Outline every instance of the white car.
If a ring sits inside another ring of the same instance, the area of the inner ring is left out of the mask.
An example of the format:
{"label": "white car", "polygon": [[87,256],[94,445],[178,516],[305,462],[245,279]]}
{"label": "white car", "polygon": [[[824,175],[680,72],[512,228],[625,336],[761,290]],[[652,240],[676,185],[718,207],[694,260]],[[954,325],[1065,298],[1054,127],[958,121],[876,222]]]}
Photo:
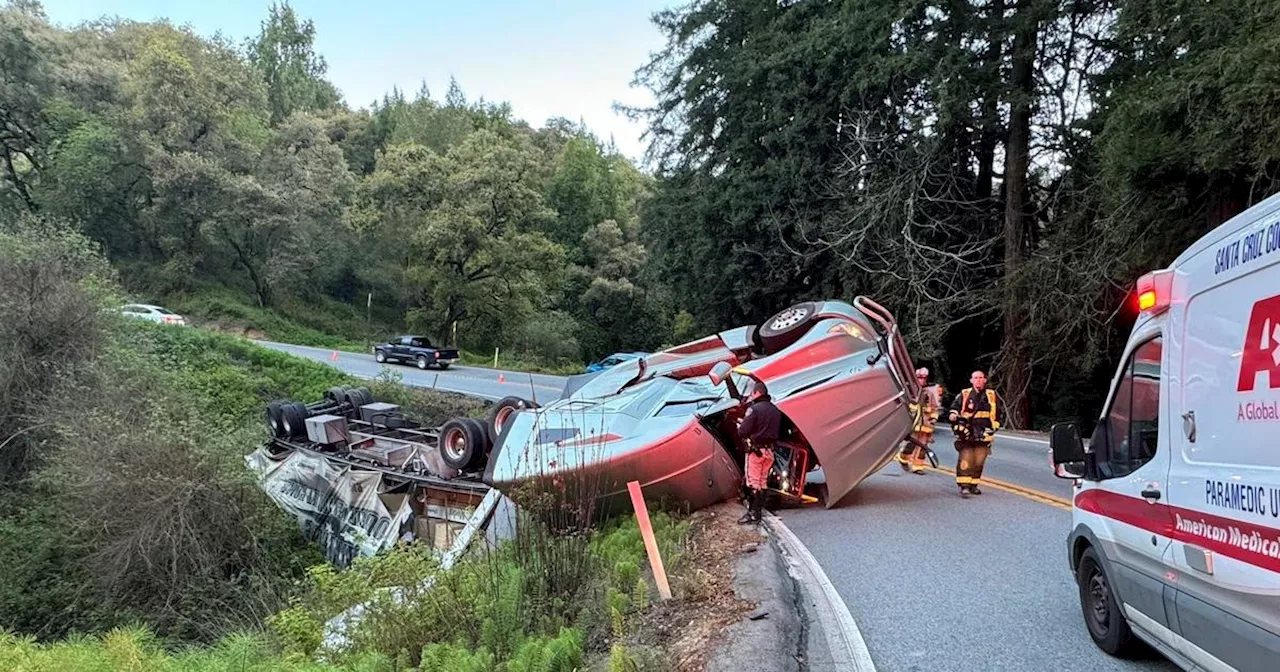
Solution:
{"label": "white car", "polygon": [[127,317],[146,320],[161,324],[184,326],[188,325],[185,318],[162,307],[148,304],[127,304],[120,309],[121,314]]}
{"label": "white car", "polygon": [[1169,267],[1139,278],[1135,293],[1139,314],[1088,449],[1072,422],[1053,426],[1050,451],[1057,475],[1075,480],[1073,527],[1067,538],[1068,559],[1078,584],[1086,629],[1099,647],[1113,656],[1125,652],[1136,635],[1186,670],[1280,670],[1280,197],[1278,193],[1223,224],[1184,251]]}

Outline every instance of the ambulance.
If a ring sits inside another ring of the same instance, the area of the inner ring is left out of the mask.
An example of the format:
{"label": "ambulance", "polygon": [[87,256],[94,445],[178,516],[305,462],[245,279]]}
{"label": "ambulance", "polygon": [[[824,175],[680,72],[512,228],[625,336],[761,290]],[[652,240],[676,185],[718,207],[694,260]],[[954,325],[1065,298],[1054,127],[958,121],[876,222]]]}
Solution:
{"label": "ambulance", "polygon": [[1186,670],[1280,670],[1280,196],[1276,194],[1220,226],[1183,252],[1169,267],[1140,277],[1134,295],[1139,313],[1094,433],[1086,446],[1075,423],[1055,424],[1049,438],[1055,475],[1074,480],[1073,523],[1067,542],[1070,569],[1078,585],[1085,627],[1096,644],[1110,655],[1124,656],[1140,638]]}

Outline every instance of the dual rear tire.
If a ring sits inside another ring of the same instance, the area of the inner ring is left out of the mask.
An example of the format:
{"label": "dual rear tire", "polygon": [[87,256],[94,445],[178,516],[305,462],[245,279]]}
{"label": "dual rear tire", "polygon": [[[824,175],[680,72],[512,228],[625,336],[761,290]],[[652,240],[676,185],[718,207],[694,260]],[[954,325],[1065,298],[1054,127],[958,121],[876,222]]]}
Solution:
{"label": "dual rear tire", "polygon": [[492,449],[515,414],[523,410],[535,408],[535,403],[516,396],[510,396],[502,399],[489,409],[484,422],[470,418],[453,418],[440,428],[439,445],[440,456],[447,465],[461,471],[478,470],[484,466]]}

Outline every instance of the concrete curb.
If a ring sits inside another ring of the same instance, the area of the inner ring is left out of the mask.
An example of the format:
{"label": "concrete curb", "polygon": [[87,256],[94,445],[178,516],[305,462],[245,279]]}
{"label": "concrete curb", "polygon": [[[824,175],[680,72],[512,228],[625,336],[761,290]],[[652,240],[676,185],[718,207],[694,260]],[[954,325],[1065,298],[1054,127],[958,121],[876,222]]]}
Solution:
{"label": "concrete curb", "polygon": [[[774,536],[790,566],[792,576],[798,581],[808,597],[814,612],[811,616],[816,619],[824,636],[834,669],[861,672],[875,672],[876,668],[862,635],[848,608],[816,560],[804,545],[785,524],[782,519],[771,513],[767,513],[763,520],[766,527]],[[809,642],[811,647],[816,643],[811,635]]]}

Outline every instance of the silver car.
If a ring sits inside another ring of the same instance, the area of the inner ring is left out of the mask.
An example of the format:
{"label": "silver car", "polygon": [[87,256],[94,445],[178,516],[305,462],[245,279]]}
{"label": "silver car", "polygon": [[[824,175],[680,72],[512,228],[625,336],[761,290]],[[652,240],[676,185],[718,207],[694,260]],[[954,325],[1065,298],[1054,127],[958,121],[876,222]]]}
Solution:
{"label": "silver car", "polygon": [[744,462],[736,430],[752,385],[763,382],[785,418],[769,486],[779,495],[804,500],[805,483],[820,468],[827,488],[826,506],[833,506],[861,481],[887,464],[913,426],[908,401],[920,393],[912,365],[892,315],[870,299],[859,297],[851,304],[839,301],[803,302],[778,313],[760,327],[739,327],[599,372],[570,378],[563,397],[545,407],[518,409],[504,415],[483,476],[485,482],[518,502],[552,486],[566,501],[594,502],[608,511],[629,507],[626,482],[638,480],[647,497],[697,508],[734,496],[741,484]]}
{"label": "silver car", "polygon": [[187,322],[184,317],[159,306],[147,304],[128,304],[119,309],[123,316],[150,321],[161,324],[186,326]]}

